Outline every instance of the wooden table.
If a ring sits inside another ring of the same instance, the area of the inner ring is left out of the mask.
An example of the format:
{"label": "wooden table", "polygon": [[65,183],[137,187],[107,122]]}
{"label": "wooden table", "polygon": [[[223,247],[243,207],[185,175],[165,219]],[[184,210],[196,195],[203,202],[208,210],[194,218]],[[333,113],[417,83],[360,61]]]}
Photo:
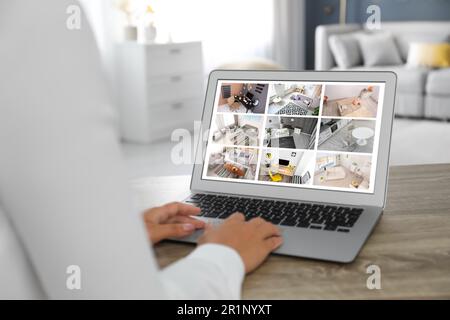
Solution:
{"label": "wooden table", "polygon": [[[395,299],[412,298],[450,298],[450,164],[391,167],[389,181],[388,204],[381,221],[355,261],[350,264],[340,264],[273,255],[257,270],[245,278],[243,289],[243,299],[364,299],[391,298]],[[189,177],[185,176],[140,179],[132,182],[135,199],[143,208],[179,199],[188,194]],[[166,242],[156,246],[156,254],[162,267],[186,255],[194,249],[194,245]],[[366,268],[373,263],[381,268],[381,290],[369,290],[366,286],[367,277]]]}

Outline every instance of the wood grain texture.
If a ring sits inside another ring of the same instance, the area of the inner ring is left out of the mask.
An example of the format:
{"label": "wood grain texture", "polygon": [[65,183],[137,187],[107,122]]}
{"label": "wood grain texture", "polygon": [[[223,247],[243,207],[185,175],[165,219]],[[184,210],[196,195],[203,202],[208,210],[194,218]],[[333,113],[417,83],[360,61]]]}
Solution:
{"label": "wood grain texture", "polygon": [[[273,255],[257,270],[246,277],[243,287],[243,299],[411,299],[433,298],[450,299],[450,164],[437,165],[403,166],[390,168],[388,202],[383,217],[356,260],[350,264],[342,264]],[[166,242],[156,246],[156,252],[160,265],[164,266],[190,253],[195,246],[187,244]],[[168,177],[150,181],[142,180],[134,185],[144,194],[157,184],[162,189],[177,185],[174,195],[181,194],[181,188],[188,188],[188,177]],[[369,290],[366,286],[367,276],[366,269],[369,264],[377,264],[381,269],[381,290]]]}

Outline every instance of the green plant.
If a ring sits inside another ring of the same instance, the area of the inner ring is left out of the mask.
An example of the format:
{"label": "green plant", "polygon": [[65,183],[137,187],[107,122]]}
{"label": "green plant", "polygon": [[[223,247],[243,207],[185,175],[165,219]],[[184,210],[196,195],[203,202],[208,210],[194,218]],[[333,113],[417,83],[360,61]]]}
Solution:
{"label": "green plant", "polygon": [[316,107],[314,110],[313,114],[311,115],[318,116],[319,114],[320,107]]}

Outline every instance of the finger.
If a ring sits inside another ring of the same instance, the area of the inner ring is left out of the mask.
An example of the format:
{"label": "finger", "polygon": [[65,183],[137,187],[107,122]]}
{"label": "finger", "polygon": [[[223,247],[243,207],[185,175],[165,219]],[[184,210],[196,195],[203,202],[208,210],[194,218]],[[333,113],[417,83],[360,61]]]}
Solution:
{"label": "finger", "polygon": [[145,222],[155,222],[155,224],[157,219],[155,212],[155,208],[151,208],[146,210],[143,212],[143,218]]}
{"label": "finger", "polygon": [[236,212],[231,215],[225,220],[232,221],[245,221],[245,216],[240,212]]}
{"label": "finger", "polygon": [[197,229],[204,228],[205,226],[205,222],[199,219],[194,218],[185,216],[176,216],[171,218],[165,223],[190,223],[194,225]]}
{"label": "finger", "polygon": [[280,236],[281,234],[281,232],[279,228],[273,224],[269,222],[264,222],[258,226],[258,232],[263,239],[264,239],[275,236]]}
{"label": "finger", "polygon": [[177,215],[189,216],[190,215],[196,215],[200,213],[200,208],[190,205],[182,203],[177,202],[173,202],[164,205],[160,207],[153,208],[151,214],[154,214],[160,223],[166,221],[170,218]]}
{"label": "finger", "polygon": [[265,239],[264,242],[265,246],[268,251],[271,252],[275,250],[280,247],[283,243],[283,238],[279,236],[276,236]]}
{"label": "finger", "polygon": [[255,217],[257,218],[253,218],[249,220],[249,223],[254,224],[256,226],[263,225],[261,224],[268,223],[264,219],[260,217]]}
{"label": "finger", "polygon": [[161,207],[165,209],[166,209],[169,214],[169,215],[173,216],[174,215],[181,215],[186,216],[197,215],[200,213],[201,209],[198,207],[189,204],[177,202],[171,202]]}
{"label": "finger", "polygon": [[172,238],[180,238],[192,234],[195,230],[195,226],[192,224],[164,224],[162,225],[156,225],[150,229],[149,234],[150,232],[150,237],[153,244],[155,244],[165,239]]}

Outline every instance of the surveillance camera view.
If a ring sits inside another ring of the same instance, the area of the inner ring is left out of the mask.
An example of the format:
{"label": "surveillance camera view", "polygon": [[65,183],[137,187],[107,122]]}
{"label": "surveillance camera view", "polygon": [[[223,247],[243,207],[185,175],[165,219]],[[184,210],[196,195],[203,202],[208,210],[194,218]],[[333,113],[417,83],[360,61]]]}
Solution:
{"label": "surveillance camera view", "polygon": [[290,115],[297,116],[308,115],[319,116],[320,102],[322,90],[322,85],[316,84],[292,83],[287,82],[283,83],[271,84],[269,88],[269,101],[268,114]]}
{"label": "surveillance camera view", "polygon": [[212,137],[212,142],[227,145],[257,146],[262,133],[263,122],[264,118],[263,117],[249,114],[239,114],[226,113],[222,114],[218,114],[214,121],[211,123]]}
{"label": "surveillance camera view", "polygon": [[220,96],[217,109],[218,112],[252,113],[259,114],[263,114],[265,111],[268,87],[268,84],[248,83],[223,83],[220,89]]}
{"label": "surveillance camera view", "polygon": [[226,147],[219,145],[213,145],[210,150],[208,161],[207,176],[221,178],[251,180],[255,179],[258,154],[258,149],[241,147]]}

